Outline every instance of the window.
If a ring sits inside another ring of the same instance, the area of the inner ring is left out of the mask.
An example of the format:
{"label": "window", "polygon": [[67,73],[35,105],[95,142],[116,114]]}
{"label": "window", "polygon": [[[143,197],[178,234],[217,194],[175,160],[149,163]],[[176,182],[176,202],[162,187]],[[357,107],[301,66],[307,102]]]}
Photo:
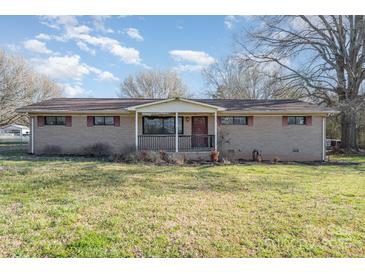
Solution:
{"label": "window", "polygon": [[94,125],[114,125],[114,117],[112,116],[95,116],[94,119]]}
{"label": "window", "polygon": [[288,119],[288,125],[305,125],[306,123],[306,117],[304,116],[289,116]]}
{"label": "window", "polygon": [[[143,134],[175,134],[175,117],[143,117]],[[179,121],[178,122],[179,126],[178,130],[178,134],[183,134],[183,117],[178,117]]]}
{"label": "window", "polygon": [[45,116],[45,125],[66,125],[66,117],[64,116]]}
{"label": "window", "polygon": [[227,117],[227,116],[225,117],[221,117],[221,124],[224,125],[247,125],[247,117],[245,116],[233,116]]}

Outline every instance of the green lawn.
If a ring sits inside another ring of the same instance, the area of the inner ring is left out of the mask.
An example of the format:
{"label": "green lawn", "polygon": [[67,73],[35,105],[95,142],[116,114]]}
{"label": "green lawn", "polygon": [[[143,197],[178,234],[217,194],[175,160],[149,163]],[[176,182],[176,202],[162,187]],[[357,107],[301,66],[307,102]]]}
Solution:
{"label": "green lawn", "polygon": [[57,158],[33,158],[3,150],[3,157],[0,151],[0,257],[365,257],[365,157],[341,158],[361,163],[359,165],[331,166],[249,164],[222,166],[163,166],[111,163],[87,159]]}

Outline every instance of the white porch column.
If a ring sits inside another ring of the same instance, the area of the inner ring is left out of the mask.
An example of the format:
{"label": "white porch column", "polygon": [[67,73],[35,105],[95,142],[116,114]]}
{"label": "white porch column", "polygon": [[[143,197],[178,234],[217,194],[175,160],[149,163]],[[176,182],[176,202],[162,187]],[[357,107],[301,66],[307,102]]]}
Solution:
{"label": "white porch column", "polygon": [[178,152],[178,131],[179,127],[178,120],[178,112],[176,112],[175,115],[175,152]]}
{"label": "white porch column", "polygon": [[214,116],[214,137],[215,135],[214,143],[214,147],[216,151],[217,149],[217,111],[215,111]]}
{"label": "white porch column", "polygon": [[136,151],[138,151],[138,111],[136,111],[135,114],[135,143]]}

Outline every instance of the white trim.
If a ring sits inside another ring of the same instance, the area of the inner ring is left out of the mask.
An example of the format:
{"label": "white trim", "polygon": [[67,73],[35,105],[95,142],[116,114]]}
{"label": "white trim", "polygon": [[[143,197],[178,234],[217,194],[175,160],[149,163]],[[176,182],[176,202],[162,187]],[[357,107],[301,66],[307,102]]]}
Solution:
{"label": "white trim", "polygon": [[[280,112],[274,111],[231,111],[224,109],[223,110],[217,109],[217,111],[220,111],[219,115],[224,115],[228,116],[237,115],[254,115],[271,116],[294,115],[305,115],[312,116],[310,115],[326,116],[330,114],[334,114],[341,113],[338,111],[308,112],[302,111],[292,112],[294,111],[289,112],[281,111]],[[51,114],[49,115],[56,114],[72,115],[107,114],[111,114],[130,115],[130,111],[135,111],[135,109],[131,109],[124,109],[109,111],[91,111],[93,110],[87,111],[74,111],[52,110],[24,111],[16,111],[22,113],[27,113],[31,115],[33,114],[35,115],[40,114],[44,115]],[[212,107],[209,104],[208,107]]]}
{"label": "white trim", "polygon": [[97,114],[122,114],[120,115],[126,114],[130,114],[130,112],[124,109],[120,109],[118,110],[110,110],[112,111],[102,110],[98,111],[98,110],[81,111],[77,111],[57,110],[29,110],[31,111],[23,110],[18,110],[15,112],[21,113],[36,114],[34,115],[41,114],[59,114],[72,115],[76,114],[80,115]]}
{"label": "white trim", "polygon": [[161,100],[147,103],[133,106],[126,108],[128,110],[133,110],[137,109],[141,107],[144,107],[158,104],[163,103],[169,102],[175,100],[175,98],[171,98],[169,99]]}
{"label": "white trim", "polygon": [[178,152],[178,143],[179,145],[178,138],[179,140],[178,131],[179,126],[178,123],[178,112],[176,112],[175,115],[175,152]]}
{"label": "white trim", "polygon": [[138,151],[138,111],[135,111],[135,143],[136,151]]}
{"label": "white trim", "polygon": [[126,108],[128,110],[134,110],[145,107],[155,105],[162,104],[174,101],[179,101],[193,104],[207,107],[219,110],[219,111],[223,111],[226,110],[225,108],[213,105],[195,101],[193,100],[186,99],[180,98],[172,98],[170,99],[162,100],[144,104],[139,105]]}
{"label": "white trim", "polygon": [[34,122],[35,118],[33,115],[31,118],[31,153],[34,154],[34,134],[35,136],[34,131]]}
{"label": "white trim", "polygon": [[218,138],[217,133],[217,110],[214,114],[214,132],[215,136],[214,141],[214,147],[216,151],[217,149],[217,136]]}
{"label": "white trim", "polygon": [[326,117],[322,117],[322,160],[325,161],[326,159]]}
{"label": "white trim", "polygon": [[242,112],[236,111],[225,111],[218,114],[221,116],[281,116],[285,115],[288,116],[292,115],[299,116],[327,116],[328,114],[335,113],[340,113],[338,112],[282,112],[284,111],[279,112],[267,111],[268,112],[262,111],[250,111],[240,111]]}

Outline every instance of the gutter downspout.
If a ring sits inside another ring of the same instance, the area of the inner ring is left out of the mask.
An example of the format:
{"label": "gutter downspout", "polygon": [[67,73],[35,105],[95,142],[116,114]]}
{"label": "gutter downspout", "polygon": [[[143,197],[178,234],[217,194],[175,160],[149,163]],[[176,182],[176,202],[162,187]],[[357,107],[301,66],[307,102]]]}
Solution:
{"label": "gutter downspout", "polygon": [[326,117],[324,117],[326,116],[322,117],[322,161],[325,161],[326,159]]}
{"label": "gutter downspout", "polygon": [[31,154],[34,154],[34,135],[35,137],[34,130],[34,121],[35,119],[33,115],[31,118]]}

